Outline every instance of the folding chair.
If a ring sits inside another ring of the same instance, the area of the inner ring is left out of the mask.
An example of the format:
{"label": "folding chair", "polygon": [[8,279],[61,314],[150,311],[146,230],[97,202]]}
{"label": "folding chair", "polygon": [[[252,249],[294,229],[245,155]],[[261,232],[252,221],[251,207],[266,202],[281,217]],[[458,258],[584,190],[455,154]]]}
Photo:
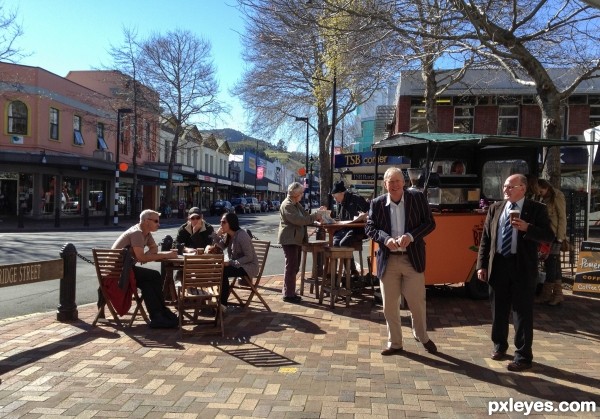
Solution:
{"label": "folding chair", "polygon": [[[267,303],[261,295],[258,290],[270,246],[270,241],[253,240],[253,245],[258,257],[259,267],[259,271],[257,275],[251,278],[246,275],[246,276],[239,278],[235,278],[230,286],[230,291],[231,293],[243,307],[248,307],[255,296],[259,299],[268,311],[272,311],[271,310]],[[249,292],[247,299],[244,301],[239,294],[240,291],[245,291]]]}
{"label": "folding chair", "polygon": [[[178,289],[177,305],[179,321],[179,327],[181,335],[187,332],[194,333],[196,329],[186,330],[184,326],[212,324],[216,327],[220,325],[221,335],[224,336],[223,314],[220,305],[221,286],[224,266],[224,256],[220,254],[203,254],[199,255],[184,256],[184,261],[181,285]],[[200,318],[199,312],[204,309],[212,309],[216,312],[214,319],[208,320]],[[188,313],[193,309],[193,314]]]}
{"label": "folding chair", "polygon": [[[100,290],[104,300],[103,304],[98,308],[98,312],[91,326],[95,326],[104,311],[104,308],[107,307],[118,326],[122,328],[122,323],[110,297],[108,288],[117,289],[123,267],[124,257],[125,253],[123,249],[110,249],[94,248],[92,251]],[[127,326],[131,327],[137,316],[141,315],[145,322],[149,324],[149,319],[142,304],[142,299],[138,293],[136,288],[132,289],[120,290],[124,299],[131,298],[135,306],[133,312],[129,314],[130,310],[122,316],[130,315],[130,320]]]}

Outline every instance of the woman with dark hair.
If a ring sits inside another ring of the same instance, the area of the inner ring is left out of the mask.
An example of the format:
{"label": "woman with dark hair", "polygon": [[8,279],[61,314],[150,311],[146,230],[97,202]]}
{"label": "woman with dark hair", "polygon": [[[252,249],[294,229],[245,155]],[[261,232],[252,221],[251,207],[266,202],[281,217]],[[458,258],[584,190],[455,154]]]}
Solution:
{"label": "woman with dark hair", "polygon": [[240,228],[239,219],[235,213],[226,213],[221,217],[219,230],[213,235],[215,246],[223,250],[227,249],[227,260],[224,266],[221,295],[221,304],[226,307],[228,305],[229,287],[229,278],[241,277],[245,275],[252,277],[258,274],[259,267],[257,255],[252,244],[252,240],[245,230]]}
{"label": "woman with dark hair", "polygon": [[562,291],[562,274],[560,266],[560,252],[563,240],[566,240],[566,204],[564,195],[559,189],[555,188],[546,179],[538,179],[538,192],[541,200],[546,206],[552,229],[556,237],[555,241],[551,244],[550,252],[544,262],[544,268],[546,276],[541,295],[535,302],[546,303],[552,306],[560,304],[564,299]]}

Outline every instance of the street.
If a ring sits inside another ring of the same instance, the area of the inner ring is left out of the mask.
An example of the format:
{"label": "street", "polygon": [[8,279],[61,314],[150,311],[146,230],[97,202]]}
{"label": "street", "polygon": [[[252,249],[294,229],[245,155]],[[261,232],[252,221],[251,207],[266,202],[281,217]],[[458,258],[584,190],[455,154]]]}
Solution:
{"label": "street", "polygon": [[[92,248],[96,247],[103,248],[110,247],[121,232],[126,230],[134,222],[129,220],[120,220],[121,229],[99,230],[64,231],[0,233],[0,249],[2,255],[0,265],[61,258],[60,253],[65,244],[72,243],[79,254],[88,259],[92,259]],[[55,310],[59,302],[59,280],[47,281],[3,288],[0,294],[0,319],[9,318],[28,314]],[[239,215],[241,227],[252,231],[253,235],[262,240],[272,241],[263,275],[283,274],[284,259],[282,249],[276,246],[279,212],[264,213]],[[88,304],[96,301],[98,284],[94,266],[78,257],[77,266],[77,280],[76,301],[77,305]],[[168,234],[175,238],[177,230],[184,220],[170,219],[165,221],[161,220],[162,227],[153,236],[158,243]],[[218,229],[220,216],[208,216],[205,220]],[[154,262],[146,266],[160,270],[160,263]]]}

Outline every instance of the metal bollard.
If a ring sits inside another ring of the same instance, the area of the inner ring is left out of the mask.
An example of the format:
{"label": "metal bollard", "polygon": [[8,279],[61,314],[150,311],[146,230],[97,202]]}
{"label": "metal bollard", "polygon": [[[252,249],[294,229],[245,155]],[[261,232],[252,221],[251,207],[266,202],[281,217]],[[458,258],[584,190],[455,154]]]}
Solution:
{"label": "metal bollard", "polygon": [[87,227],[88,225],[89,227],[89,207],[88,209],[87,207],[83,209],[83,225]]}
{"label": "metal bollard", "polygon": [[60,280],[59,305],[57,308],[57,320],[63,322],[74,321],[78,320],[78,312],[75,300],[76,292],[76,278],[77,252],[75,246],[68,242],[62,249],[60,255],[63,260],[63,276]]}
{"label": "metal bollard", "polygon": [[59,226],[60,228],[60,208],[55,208],[55,219],[54,226],[58,228]]}

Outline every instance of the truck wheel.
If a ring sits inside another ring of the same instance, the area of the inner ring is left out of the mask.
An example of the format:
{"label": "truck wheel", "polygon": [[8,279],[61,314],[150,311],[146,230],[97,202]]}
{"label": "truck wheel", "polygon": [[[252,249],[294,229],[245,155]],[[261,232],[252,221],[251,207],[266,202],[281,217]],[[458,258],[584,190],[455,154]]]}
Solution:
{"label": "truck wheel", "polygon": [[467,295],[472,299],[477,300],[483,300],[489,298],[489,287],[487,283],[477,279],[477,274],[478,273],[474,272],[469,282],[465,283],[465,287]]}

